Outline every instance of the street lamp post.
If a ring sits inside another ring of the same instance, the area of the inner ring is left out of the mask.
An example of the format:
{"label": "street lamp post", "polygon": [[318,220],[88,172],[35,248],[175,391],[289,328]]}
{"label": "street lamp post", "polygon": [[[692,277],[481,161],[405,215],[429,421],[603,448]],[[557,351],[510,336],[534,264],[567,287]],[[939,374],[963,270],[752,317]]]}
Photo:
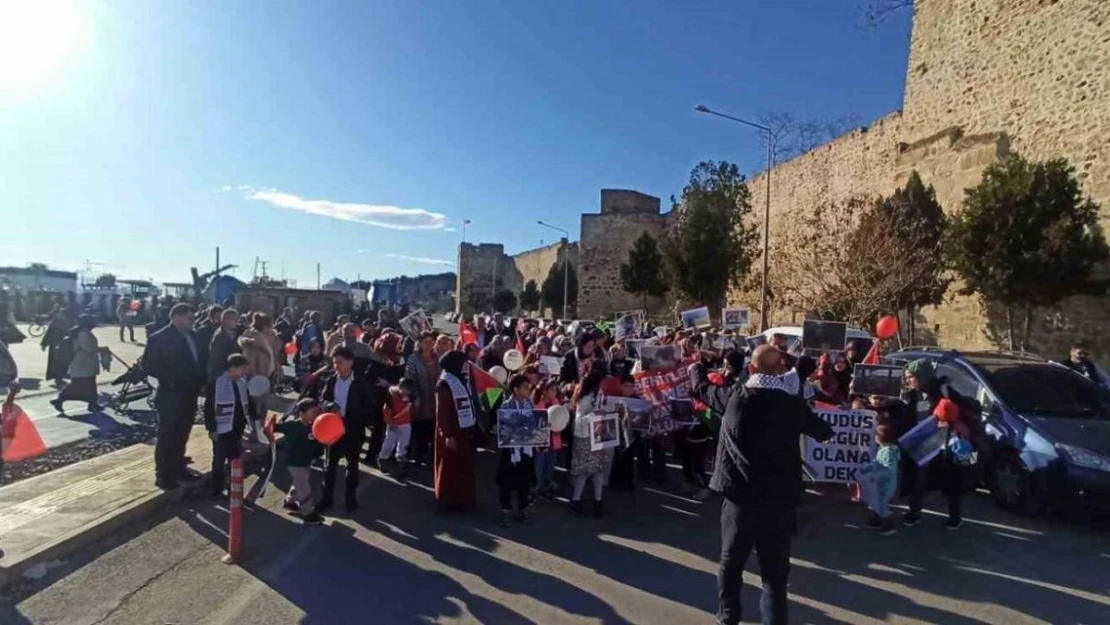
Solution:
{"label": "street lamp post", "polygon": [[536,222],[542,226],[558,231],[564,234],[563,241],[564,279],[564,286],[563,319],[568,319],[569,277],[569,231],[546,223],[541,220]]}
{"label": "street lamp post", "polygon": [[704,105],[699,104],[695,107],[695,111],[720,117],[761,130],[767,134],[767,166],[766,174],[767,178],[762,259],[762,265],[761,288],[762,292],[760,314],[760,330],[765,331],[768,326],[767,318],[768,300],[768,290],[767,286],[769,261],[769,223],[771,196],[771,178],[774,161],[774,131],[769,127],[715,111]]}

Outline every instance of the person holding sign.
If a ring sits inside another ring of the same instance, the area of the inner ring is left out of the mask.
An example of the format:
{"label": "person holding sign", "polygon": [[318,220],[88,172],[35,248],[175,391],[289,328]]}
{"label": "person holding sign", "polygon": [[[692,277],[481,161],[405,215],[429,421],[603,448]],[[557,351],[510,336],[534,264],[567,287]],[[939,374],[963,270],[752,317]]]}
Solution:
{"label": "person holding sign", "polygon": [[[499,460],[496,477],[499,488],[499,496],[501,508],[501,526],[510,528],[514,520],[521,523],[526,523],[530,521],[526,511],[529,500],[529,491],[532,478],[535,472],[534,459],[535,447],[504,447],[499,450]],[[509,381],[510,398],[502,404],[498,413],[498,427],[502,427],[500,416],[502,410],[531,410],[535,408],[530,396],[533,387],[524,374],[516,374]],[[514,513],[513,502],[514,494],[516,499],[516,508]]]}
{"label": "person holding sign", "polygon": [[572,402],[576,409],[574,424],[574,435],[571,453],[571,474],[573,486],[570,508],[575,515],[584,515],[581,500],[587,481],[592,481],[594,498],[593,516],[600,518],[603,514],[602,497],[606,479],[610,472],[615,450],[611,447],[594,451],[591,444],[592,416],[601,403],[601,386],[604,376],[602,372],[594,370],[587,373],[576,391]]}
{"label": "person holding sign", "polygon": [[782,353],[772,345],[761,345],[753,351],[749,377],[741,391],[731,394],[722,423],[718,446],[716,469],[709,487],[723,495],[721,518],[722,543],[718,580],[718,622],[724,625],[737,625],[742,620],[741,595],[743,569],[753,547],[757,550],[763,586],[761,609],[764,623],[786,623],[790,546],[802,484],[799,437],[803,434],[824,442],[833,436],[833,427],[813,414],[802,397],[788,389],[783,377],[787,370]]}
{"label": "person holding sign", "polygon": [[930,473],[938,480],[947,500],[949,516],[943,527],[956,531],[962,524],[962,491],[966,467],[957,464],[946,450],[952,438],[957,437],[968,439],[970,435],[967,420],[962,417],[963,407],[969,405],[969,401],[936,377],[935,364],[922,358],[908,363],[905,369],[905,381],[909,391],[903,399],[906,405],[906,414],[913,416],[913,421],[904,425],[901,433],[907,432],[928,419],[935,419],[937,427],[947,430],[944,438],[945,444],[941,452],[921,466],[911,461],[904,463],[905,484],[910,488],[909,510],[902,518],[903,525],[914,526],[920,521],[924,495],[927,490]]}

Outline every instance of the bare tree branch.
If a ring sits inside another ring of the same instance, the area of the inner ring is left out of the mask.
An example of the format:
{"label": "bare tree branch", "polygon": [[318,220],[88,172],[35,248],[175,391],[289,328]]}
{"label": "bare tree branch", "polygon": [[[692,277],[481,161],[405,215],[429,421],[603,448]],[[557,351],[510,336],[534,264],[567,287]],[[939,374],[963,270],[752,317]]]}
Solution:
{"label": "bare tree branch", "polygon": [[870,0],[863,11],[861,27],[870,30],[877,28],[890,17],[904,9],[908,8],[912,10],[914,4],[914,0]]}

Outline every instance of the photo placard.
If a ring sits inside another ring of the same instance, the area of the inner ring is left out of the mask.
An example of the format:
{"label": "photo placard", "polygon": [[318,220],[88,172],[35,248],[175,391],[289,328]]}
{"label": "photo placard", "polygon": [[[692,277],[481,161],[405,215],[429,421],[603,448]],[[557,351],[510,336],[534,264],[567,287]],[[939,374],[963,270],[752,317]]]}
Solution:
{"label": "photo placard", "polygon": [[711,326],[710,314],[707,305],[701,307],[687,310],[680,313],[681,320],[683,328],[688,329],[692,329],[707,328]]}
{"label": "photo placard", "polygon": [[640,348],[639,353],[642,370],[667,370],[676,368],[679,361],[677,354],[676,346],[672,345],[645,345]]}
{"label": "photo placard", "polygon": [[726,329],[738,330],[750,327],[750,323],[751,311],[750,307],[736,307],[732,308],[724,308],[722,311],[722,326]]}
{"label": "photo placard", "polygon": [[838,321],[806,320],[803,323],[802,348],[808,352],[823,353],[833,351],[844,351],[847,341],[847,323]]}
{"label": "photo placard", "polygon": [[523,409],[498,409],[497,414],[497,431],[499,448],[527,447],[547,447],[550,443],[550,427],[546,410]]}
{"label": "photo placard", "polygon": [[853,374],[850,389],[851,394],[870,395],[892,398],[899,398],[901,394],[904,370],[902,366],[856,364],[853,369]]}
{"label": "photo placard", "polygon": [[589,427],[590,429],[590,435],[591,451],[598,451],[619,446],[620,440],[618,414],[595,414],[590,419]]}

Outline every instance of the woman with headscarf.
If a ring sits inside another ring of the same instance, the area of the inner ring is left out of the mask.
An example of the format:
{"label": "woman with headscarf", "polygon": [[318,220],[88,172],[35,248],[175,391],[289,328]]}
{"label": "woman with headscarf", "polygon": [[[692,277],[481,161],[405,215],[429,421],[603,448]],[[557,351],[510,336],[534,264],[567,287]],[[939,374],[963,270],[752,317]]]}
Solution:
{"label": "woman with headscarf", "polygon": [[435,388],[440,372],[437,358],[434,351],[434,335],[428,331],[421,335],[415,351],[405,359],[405,376],[414,381],[419,399],[418,409],[412,414],[412,438],[409,456],[415,464],[434,463],[434,457],[429,461],[428,454],[433,438],[435,411]]}
{"label": "woman with headscarf", "polygon": [[60,310],[54,312],[40,344],[43,350],[48,352],[47,370],[45,376],[47,380],[53,380],[56,386],[61,386],[68,375],[67,368],[72,356],[70,343],[66,339],[67,332],[65,316]]}
{"label": "woman with headscarf", "polygon": [[576,342],[578,347],[565,357],[560,377],[564,383],[577,383],[585,377],[591,370],[592,363],[596,356],[596,343],[592,334],[588,332],[582,332]]}
{"label": "woman with headscarf", "polygon": [[434,488],[437,505],[441,511],[464,511],[473,506],[475,498],[474,446],[473,441],[476,419],[468,387],[469,364],[463,352],[450,351],[441,358],[437,367],[441,372],[435,388],[435,423]]}
{"label": "woman with headscarf", "polygon": [[49,402],[58,412],[64,414],[63,406],[66,401],[82,401],[87,403],[89,412],[99,411],[96,377],[100,370],[99,345],[93,331],[97,324],[96,319],[93,315],[83,314],[78,319],[75,336],[72,341],[73,347],[73,357],[68,368],[68,375],[72,380],[61,392],[58,398]]}

